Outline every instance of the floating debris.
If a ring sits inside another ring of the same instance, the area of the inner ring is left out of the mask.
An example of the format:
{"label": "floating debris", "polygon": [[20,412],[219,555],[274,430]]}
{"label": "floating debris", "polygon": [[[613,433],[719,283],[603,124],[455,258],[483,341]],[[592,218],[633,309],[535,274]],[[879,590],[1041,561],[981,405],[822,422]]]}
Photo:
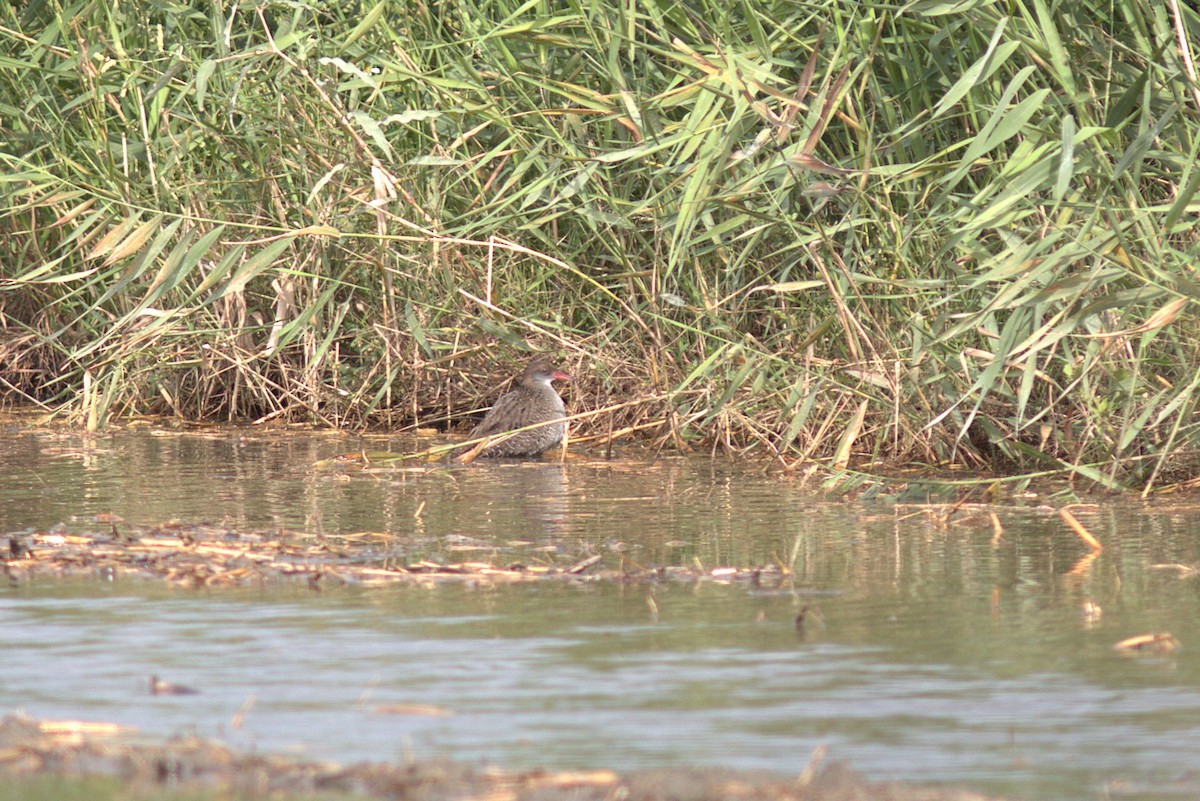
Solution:
{"label": "floating debris", "polygon": [[[744,568],[688,566],[646,567],[620,556],[620,569],[602,569],[603,554],[564,554],[563,564],[547,564],[559,549],[526,549],[540,554],[527,562],[514,559],[506,563],[480,560],[445,562],[429,557],[403,560],[396,543],[404,539],[375,531],[337,537],[273,532],[241,532],[218,525],[171,523],[113,534],[107,533],[76,534],[59,531],[32,533],[11,540],[7,554],[0,548],[0,565],[11,580],[30,580],[39,577],[159,578],[178,585],[198,587],[240,586],[292,579],[306,580],[313,589],[340,584],[432,583],[452,581],[497,583],[548,580],[573,581],[681,581],[746,582],[758,585],[784,584],[788,573],[777,565]],[[438,542],[441,552],[461,554],[515,550],[504,545],[454,541]]]}
{"label": "floating debris", "polygon": [[[28,721],[28,719],[18,717],[14,720],[32,723],[36,726],[38,732],[49,736],[65,738],[81,738],[87,736],[104,736],[127,735],[135,734],[137,730],[133,727],[123,726],[113,723],[70,720],[44,721]],[[1,732],[14,718],[10,716],[0,723]]]}
{"label": "floating debris", "polygon": [[1148,634],[1140,635],[1127,638],[1114,645],[1114,650],[1126,653],[1138,653],[1162,655],[1172,652],[1180,646],[1180,642],[1169,632],[1157,632]]}
{"label": "floating debris", "polygon": [[594,555],[578,562],[567,569],[567,572],[571,574],[581,574],[589,568],[602,561],[602,556],[598,555]]}
{"label": "floating debris", "polygon": [[509,801],[654,801],[665,798],[719,798],[731,801],[815,801],[819,799],[918,799],[925,801],[996,801],[990,797],[949,787],[922,787],[898,782],[869,783],[838,762],[812,764],[800,779],[766,772],[710,768],[652,769],[623,774],[607,769],[560,771],[538,769],[518,771],[474,767],[447,760],[418,761],[401,765],[362,762],[350,765],[236,751],[225,744],[197,737],[180,736],[157,742],[134,736],[133,730],[111,724],[94,724],[75,721],[40,721],[13,714],[0,721],[0,771],[11,776],[110,776],[142,790],[137,796],[153,797],[152,787],[169,785],[175,795],[183,788],[200,788],[209,794],[259,798],[343,794],[363,799],[407,799],[411,801],[467,801],[471,799],[505,799]]}
{"label": "floating debris", "polygon": [[455,715],[454,711],[440,706],[425,704],[412,704],[396,703],[375,706],[372,711],[376,714],[401,715],[436,717],[447,717]]}
{"label": "floating debris", "polygon": [[1161,570],[1174,570],[1178,572],[1180,578],[1191,578],[1200,575],[1200,567],[1194,565],[1174,563],[1176,564],[1153,564],[1149,566],[1150,569]]}
{"label": "floating debris", "polygon": [[149,682],[150,692],[154,695],[192,695],[199,694],[199,690],[186,686],[177,684],[160,679],[157,675],[151,675]]}

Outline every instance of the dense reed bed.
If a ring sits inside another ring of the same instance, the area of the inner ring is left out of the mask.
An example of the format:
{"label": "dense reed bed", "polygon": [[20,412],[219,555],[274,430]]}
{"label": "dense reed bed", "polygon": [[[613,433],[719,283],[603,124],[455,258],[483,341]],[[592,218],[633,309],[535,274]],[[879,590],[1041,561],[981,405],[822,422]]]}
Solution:
{"label": "dense reed bed", "polygon": [[838,467],[917,463],[1074,474],[1104,485],[1146,490],[1197,476],[1200,345],[1197,210],[1200,92],[1191,63],[1200,17],[1175,2],[863,2],[659,3],[532,2],[326,3],[34,1],[0,9],[0,233],[0,389],[9,403],[35,403],[95,427],[134,411],[231,420],[291,420],[346,427],[462,424],[534,350],[554,352],[579,378],[569,396],[578,435],[640,434],[674,446],[756,450],[790,465],[803,458]]}

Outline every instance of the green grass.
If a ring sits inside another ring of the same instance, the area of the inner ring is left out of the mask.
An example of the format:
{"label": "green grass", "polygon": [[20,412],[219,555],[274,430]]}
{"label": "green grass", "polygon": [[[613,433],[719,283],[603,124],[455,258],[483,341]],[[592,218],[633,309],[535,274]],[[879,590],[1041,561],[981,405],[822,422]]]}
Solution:
{"label": "green grass", "polygon": [[12,403],[36,403],[94,427],[133,411],[230,420],[297,420],[344,427],[461,424],[533,350],[552,350],[580,377],[569,398],[576,413],[644,399],[578,422],[576,436],[625,431],[673,445],[765,453],[787,465],[802,457],[837,467],[951,463],[1012,473],[1060,471],[1108,486],[1147,490],[1197,475],[1200,344],[1197,215],[1200,97],[1178,41],[1200,40],[1200,19],[1192,9],[1151,2],[690,3],[496,2],[313,4],[221,5],[196,2],[32,2],[0,10],[0,389]]}

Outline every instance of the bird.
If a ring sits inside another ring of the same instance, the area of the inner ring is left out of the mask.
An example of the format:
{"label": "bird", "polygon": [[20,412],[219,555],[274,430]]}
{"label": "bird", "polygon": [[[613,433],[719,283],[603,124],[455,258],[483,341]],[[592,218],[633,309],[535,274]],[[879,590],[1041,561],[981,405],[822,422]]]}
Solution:
{"label": "bird", "polygon": [[529,363],[519,378],[515,388],[498,399],[480,422],[468,435],[469,440],[492,436],[539,423],[556,420],[560,421],[515,434],[484,448],[480,455],[491,457],[525,457],[538,455],[560,444],[566,434],[565,407],[564,402],[552,385],[553,381],[571,381],[571,375],[555,367],[546,359],[538,358]]}

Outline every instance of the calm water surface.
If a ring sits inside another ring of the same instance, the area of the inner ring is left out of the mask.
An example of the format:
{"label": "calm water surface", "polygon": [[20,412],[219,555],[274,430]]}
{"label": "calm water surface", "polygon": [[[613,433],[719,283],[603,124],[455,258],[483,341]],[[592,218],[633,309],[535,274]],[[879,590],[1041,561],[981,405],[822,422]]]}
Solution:
{"label": "calm water surface", "polygon": [[[820,500],[778,479],[699,459],[509,463],[341,474],[312,470],[313,462],[363,445],[350,437],[302,434],[283,439],[223,430],[209,436],[144,431],[94,439],[10,430],[0,437],[0,532],[104,529],[92,517],[116,513],[134,526],[174,519],[295,535],[377,534],[363,559],[534,560],[567,564],[594,552],[608,565],[792,565],[796,580],[781,588],[709,583],[344,587],[313,591],[296,584],[204,592],[139,581],[40,580],[0,585],[0,711],[120,722],[153,734],[200,733],[251,748],[350,761],[446,756],[507,766],[636,767],[716,764],[797,774],[820,745],[873,780],[938,781],[1027,799],[1200,798],[1200,585],[1154,563],[1200,563],[1200,506],[1115,501],[1074,511],[1107,547],[1094,559],[1052,511],[1032,501],[994,508],[1004,535],[997,537],[988,510],[967,510],[947,526],[916,505]],[[1122,657],[1111,646],[1125,636],[1170,630],[1185,646],[1168,657]],[[151,696],[146,686],[151,673],[200,689],[196,696]],[[442,708],[444,716],[384,713],[389,706],[420,704]],[[1089,600],[1104,610],[1097,621],[1080,612]],[[395,441],[368,443],[373,449],[417,447]],[[798,632],[793,619],[805,605],[807,624]]]}

